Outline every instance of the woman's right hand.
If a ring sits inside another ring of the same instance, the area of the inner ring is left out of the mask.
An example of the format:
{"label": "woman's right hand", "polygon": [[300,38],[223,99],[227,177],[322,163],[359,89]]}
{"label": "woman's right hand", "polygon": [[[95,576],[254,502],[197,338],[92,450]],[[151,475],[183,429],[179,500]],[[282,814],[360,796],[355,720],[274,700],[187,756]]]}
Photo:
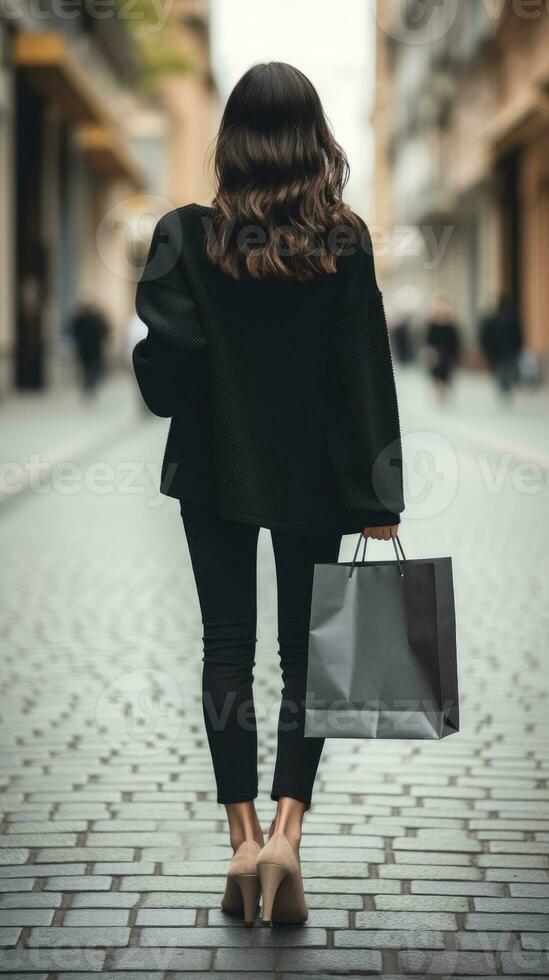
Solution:
{"label": "woman's right hand", "polygon": [[398,533],[399,525],[397,524],[390,526],[364,527],[362,534],[364,538],[368,539],[369,538],[388,541],[392,538],[396,537]]}

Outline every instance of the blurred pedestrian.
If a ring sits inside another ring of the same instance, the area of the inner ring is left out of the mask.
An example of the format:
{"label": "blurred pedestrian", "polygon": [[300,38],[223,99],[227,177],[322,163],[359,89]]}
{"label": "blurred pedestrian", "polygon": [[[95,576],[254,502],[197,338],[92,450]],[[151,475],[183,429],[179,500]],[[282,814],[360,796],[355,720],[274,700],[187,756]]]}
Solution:
{"label": "blurred pedestrian", "polygon": [[459,360],[461,345],[459,328],[455,318],[453,308],[447,296],[441,294],[435,298],[427,324],[425,340],[428,363],[436,394],[441,401],[445,399],[453,379],[454,372]]}
{"label": "blurred pedestrian", "polygon": [[508,398],[518,380],[518,359],[521,346],[521,329],[518,314],[511,300],[506,296],[502,294],[495,309],[481,320],[479,340],[481,348],[488,365],[496,380],[501,395]]}
{"label": "blurred pedestrian", "polygon": [[68,331],[73,340],[80,369],[82,389],[85,395],[94,395],[104,373],[104,354],[105,344],[109,331],[108,322],[103,312],[93,303],[83,303],[74,311],[69,322]]}
{"label": "blurred pedestrian", "polygon": [[415,359],[415,352],[410,321],[410,318],[404,314],[397,319],[391,333],[395,358],[399,364],[406,365],[412,363]]}

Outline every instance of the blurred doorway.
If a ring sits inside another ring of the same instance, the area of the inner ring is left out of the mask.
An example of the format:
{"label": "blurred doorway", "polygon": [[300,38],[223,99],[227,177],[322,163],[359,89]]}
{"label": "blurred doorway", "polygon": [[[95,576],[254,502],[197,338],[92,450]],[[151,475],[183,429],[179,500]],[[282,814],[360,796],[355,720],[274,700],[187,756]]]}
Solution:
{"label": "blurred doorway", "polygon": [[17,215],[16,282],[16,338],[15,381],[18,388],[39,389],[44,386],[44,313],[46,293],[46,256],[42,233],[43,199],[44,103],[26,86],[22,78],[18,76],[16,86],[16,170],[17,178],[16,211]]}
{"label": "blurred doorway", "polygon": [[521,309],[522,292],[521,287],[522,272],[521,267],[521,249],[522,227],[520,186],[521,152],[517,148],[498,161],[499,204],[501,223],[501,279],[502,289],[517,311]]}

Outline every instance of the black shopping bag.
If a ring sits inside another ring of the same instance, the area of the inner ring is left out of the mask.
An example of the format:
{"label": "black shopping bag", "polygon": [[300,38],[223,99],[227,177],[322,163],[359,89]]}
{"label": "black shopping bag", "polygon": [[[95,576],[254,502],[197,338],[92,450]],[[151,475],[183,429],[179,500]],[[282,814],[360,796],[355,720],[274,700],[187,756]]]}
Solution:
{"label": "black shopping bag", "polygon": [[365,561],[366,538],[362,563],[357,560],[362,534],[351,563],[315,564],[310,626],[305,721],[305,737],[439,739],[459,730],[459,715],[454,602],[451,557],[407,560],[398,539],[393,540],[397,561]]}

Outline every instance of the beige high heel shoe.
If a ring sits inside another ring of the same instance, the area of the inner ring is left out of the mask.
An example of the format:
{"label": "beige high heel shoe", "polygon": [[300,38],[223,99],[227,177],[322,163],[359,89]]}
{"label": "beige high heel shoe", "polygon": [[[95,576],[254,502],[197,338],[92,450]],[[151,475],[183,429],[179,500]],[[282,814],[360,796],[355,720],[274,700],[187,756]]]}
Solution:
{"label": "beige high heel shoe", "polygon": [[257,859],[262,847],[253,840],[246,840],[239,846],[232,859],[229,866],[225,890],[221,903],[222,910],[228,912],[243,912],[245,926],[253,926],[256,911],[259,903],[260,891],[261,886],[257,872]]}
{"label": "beige high heel shoe", "polygon": [[261,851],[257,861],[257,870],[261,884],[262,898],[261,920],[263,925],[268,926],[272,923],[304,923],[308,917],[308,910],[304,894],[302,874],[299,858],[285,835],[281,832],[275,832]]}

